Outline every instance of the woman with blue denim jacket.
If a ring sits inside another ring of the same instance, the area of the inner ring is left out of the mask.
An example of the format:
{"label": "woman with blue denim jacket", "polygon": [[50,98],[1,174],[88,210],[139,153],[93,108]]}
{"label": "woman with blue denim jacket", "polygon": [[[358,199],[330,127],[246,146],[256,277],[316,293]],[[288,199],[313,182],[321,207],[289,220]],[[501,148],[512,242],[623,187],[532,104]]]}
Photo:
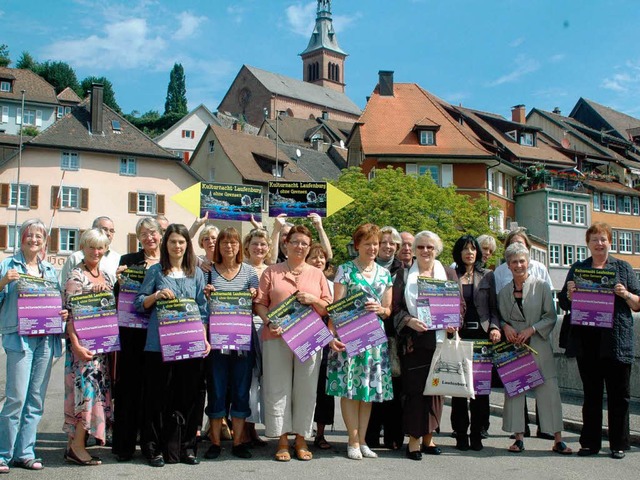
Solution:
{"label": "woman with blue denim jacket", "polygon": [[[32,219],[23,223],[20,229],[20,250],[12,257],[5,259],[0,265],[0,332],[7,358],[6,385],[6,400],[0,414],[0,473],[8,473],[10,461],[13,466],[40,471],[44,466],[42,460],[35,457],[34,450],[38,425],[43,414],[45,397],[53,359],[62,355],[61,334],[31,336],[18,334],[18,281],[21,275],[28,275],[41,278],[53,284],[58,291],[59,285],[55,269],[51,264],[43,260],[47,242],[47,229],[40,220]],[[68,314],[67,310],[60,310],[59,314],[64,324]]]}

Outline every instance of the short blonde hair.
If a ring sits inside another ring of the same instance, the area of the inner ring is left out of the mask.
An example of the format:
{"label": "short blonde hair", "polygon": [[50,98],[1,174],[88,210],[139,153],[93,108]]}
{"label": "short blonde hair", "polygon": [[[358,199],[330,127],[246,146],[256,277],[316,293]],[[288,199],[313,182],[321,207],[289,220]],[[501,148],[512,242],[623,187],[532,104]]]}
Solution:
{"label": "short blonde hair", "polygon": [[85,246],[89,246],[98,248],[102,247],[106,249],[109,247],[110,242],[108,238],[101,229],[97,228],[94,228],[84,231],[80,238],[79,247],[82,250]]}
{"label": "short blonde hair", "polygon": [[[217,227],[213,225],[206,225],[202,230],[199,235],[198,240],[198,245],[202,248],[204,248],[203,243],[204,238],[210,235],[210,232],[214,232],[216,236],[216,238],[218,237],[220,232],[218,227]],[[216,243],[217,245],[217,240]]]}

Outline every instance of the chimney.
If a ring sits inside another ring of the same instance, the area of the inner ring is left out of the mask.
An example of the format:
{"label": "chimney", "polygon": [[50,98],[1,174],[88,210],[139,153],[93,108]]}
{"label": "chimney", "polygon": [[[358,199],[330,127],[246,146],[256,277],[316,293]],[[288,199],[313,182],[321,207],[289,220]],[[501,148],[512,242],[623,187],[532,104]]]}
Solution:
{"label": "chimney", "polygon": [[235,121],[232,126],[232,129],[235,131],[242,131],[242,128],[240,122]]}
{"label": "chimney", "polygon": [[323,120],[327,120],[329,119],[329,115],[328,111],[323,110],[321,114],[322,121]]}
{"label": "chimney", "polygon": [[559,107],[555,107],[553,111],[551,112],[557,115],[561,115],[561,111]]}
{"label": "chimney", "polygon": [[511,110],[512,116],[512,121],[518,123],[525,124],[526,122],[526,110],[525,105],[520,104],[520,105],[513,106]]}
{"label": "chimney", "polygon": [[102,134],[103,130],[103,84],[93,83],[91,91],[91,106],[90,104],[91,112],[91,130],[92,134]]}
{"label": "chimney", "polygon": [[394,72],[392,71],[384,71],[380,70],[379,73],[379,92],[380,96],[394,96],[394,82],[393,78]]}

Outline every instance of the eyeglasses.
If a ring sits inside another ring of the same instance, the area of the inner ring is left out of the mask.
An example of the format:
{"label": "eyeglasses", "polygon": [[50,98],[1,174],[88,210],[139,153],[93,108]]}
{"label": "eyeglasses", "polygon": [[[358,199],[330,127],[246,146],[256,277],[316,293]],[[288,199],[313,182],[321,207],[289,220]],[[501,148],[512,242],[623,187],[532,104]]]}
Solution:
{"label": "eyeglasses", "polygon": [[430,251],[434,250],[435,247],[432,245],[416,245],[416,249],[419,250],[426,250]]}
{"label": "eyeglasses", "polygon": [[222,246],[223,245],[231,246],[235,246],[239,245],[239,242],[237,241],[225,241],[227,240],[220,242]]}
{"label": "eyeglasses", "polygon": [[302,241],[295,240],[293,241],[289,241],[288,243],[293,246],[295,247],[299,247],[306,248],[310,246],[311,245],[307,243]]}
{"label": "eyeglasses", "polygon": [[[139,234],[141,239],[146,239],[151,238],[159,234],[158,233],[158,232],[154,230],[151,231]],[[110,233],[115,233],[115,231],[114,231]]]}

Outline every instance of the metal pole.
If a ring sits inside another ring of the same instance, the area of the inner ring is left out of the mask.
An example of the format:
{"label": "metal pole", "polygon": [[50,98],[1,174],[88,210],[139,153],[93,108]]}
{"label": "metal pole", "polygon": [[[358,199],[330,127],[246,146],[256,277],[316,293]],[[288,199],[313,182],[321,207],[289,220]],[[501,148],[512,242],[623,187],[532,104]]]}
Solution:
{"label": "metal pole", "polygon": [[20,127],[19,146],[17,177],[16,207],[15,211],[14,220],[14,254],[18,246],[18,239],[19,235],[18,224],[18,213],[20,202],[20,186],[21,168],[21,164],[23,144],[23,135],[25,104],[25,90],[21,90],[22,97],[21,100],[21,109],[22,115]]}
{"label": "metal pole", "polygon": [[279,112],[276,108],[275,112],[276,116],[276,142],[275,163],[275,172],[274,176],[278,179],[278,157],[279,135]]}

